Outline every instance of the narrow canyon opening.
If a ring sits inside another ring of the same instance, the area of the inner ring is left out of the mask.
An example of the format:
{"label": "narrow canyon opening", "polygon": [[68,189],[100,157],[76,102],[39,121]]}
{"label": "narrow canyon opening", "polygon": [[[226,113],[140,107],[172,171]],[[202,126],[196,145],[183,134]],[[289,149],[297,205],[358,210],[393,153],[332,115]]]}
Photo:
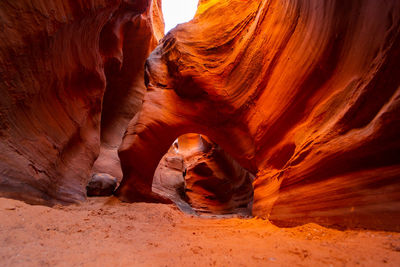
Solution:
{"label": "narrow canyon opening", "polygon": [[165,30],[164,31],[166,35],[168,32],[179,24],[187,22],[191,20],[194,16],[196,12],[198,4],[198,0],[162,0],[162,9],[165,26]]}
{"label": "narrow canyon opening", "polygon": [[160,161],[154,175],[152,187],[153,192],[168,198],[172,200],[183,211],[190,214],[195,214],[203,217],[207,214],[218,215],[222,215],[226,217],[238,216],[247,218],[251,216],[251,209],[253,198],[253,190],[252,183],[255,176],[245,169],[217,144],[204,135],[193,133],[188,133],[181,136],[175,140],[167,152]]}

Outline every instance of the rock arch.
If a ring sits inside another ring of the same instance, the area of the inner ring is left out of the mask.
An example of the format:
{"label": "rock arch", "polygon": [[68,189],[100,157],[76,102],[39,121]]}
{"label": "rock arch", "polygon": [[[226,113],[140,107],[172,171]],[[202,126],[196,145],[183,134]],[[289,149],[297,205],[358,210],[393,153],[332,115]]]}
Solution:
{"label": "rock arch", "polygon": [[[228,2],[202,1],[194,20],[171,31],[146,61],[147,91],[142,109],[131,122],[119,151],[124,175],[118,194],[121,199],[133,201],[154,198],[149,192],[152,177],[156,164],[173,140],[183,132],[201,132],[212,138],[244,166],[256,173],[253,214],[300,223],[312,219],[327,224],[336,223],[361,227],[380,227],[367,218],[369,214],[378,219],[385,229],[398,229],[399,215],[397,191],[399,187],[400,163],[398,138],[400,131],[399,117],[400,5],[397,1],[353,1],[349,2],[308,0],[246,1],[233,0]],[[327,193],[305,190],[319,183],[328,185],[336,181],[344,181]],[[273,209],[276,202],[296,211],[296,203],[302,203],[297,215]],[[329,197],[344,191],[346,196],[341,199]],[[369,179],[361,178],[367,169]],[[381,223],[387,219],[390,225]]]}

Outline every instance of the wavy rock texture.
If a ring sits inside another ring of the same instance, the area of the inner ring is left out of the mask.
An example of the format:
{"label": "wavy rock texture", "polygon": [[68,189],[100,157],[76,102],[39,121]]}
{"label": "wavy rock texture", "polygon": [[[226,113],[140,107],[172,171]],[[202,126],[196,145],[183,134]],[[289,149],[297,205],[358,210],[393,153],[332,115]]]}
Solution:
{"label": "wavy rock texture", "polygon": [[121,179],[122,173],[117,152],[119,146],[120,146],[123,135],[129,122],[141,106],[146,89],[144,81],[144,68],[145,60],[158,44],[158,40],[162,38],[164,34],[164,28],[163,17],[161,11],[161,0],[157,1],[143,1],[145,5],[153,4],[151,6],[143,6],[143,10],[138,10],[134,3],[138,1],[129,1],[132,3],[123,3],[107,23],[100,34],[100,50],[105,59],[104,70],[107,82],[103,102],[101,117],[101,143],[100,154],[93,167],[93,172],[105,172]]}
{"label": "wavy rock texture", "polygon": [[185,167],[184,166],[184,161],[182,155],[176,150],[175,146],[171,146],[167,153],[163,156],[155,171],[151,190],[171,200],[175,203],[183,203],[187,204],[183,197],[184,179],[183,175]]}
{"label": "wavy rock texture", "polygon": [[[84,199],[86,186],[94,160],[99,155],[100,139],[100,115],[102,107],[102,101],[107,79],[112,80],[107,88],[108,95],[105,101],[104,120],[114,112],[121,122],[122,113],[132,112],[136,106],[122,112],[120,107],[113,109],[107,104],[114,94],[110,92],[117,89],[117,75],[126,80],[124,69],[130,69],[134,77],[141,72],[135,64],[119,64],[122,60],[133,56],[132,50],[137,48],[131,43],[129,47],[124,47],[124,35],[136,30],[143,34],[142,38],[152,44],[160,34],[161,16],[152,25],[150,17],[157,14],[159,3],[145,0],[137,1],[98,0],[66,1],[9,1],[0,2],[0,40],[0,168],[0,195],[24,200],[33,203],[73,202]],[[137,56],[142,60],[147,55],[149,47],[142,48],[140,43]],[[114,127],[107,124],[104,128],[104,135],[111,134],[109,128]],[[136,81],[132,78],[126,86],[133,87]],[[137,43],[143,39],[131,37]]]}
{"label": "wavy rock texture", "polygon": [[187,134],[178,138],[178,152],[184,155],[185,175],[185,189],[184,191],[188,201],[196,211],[215,213],[219,214],[247,212],[247,207],[251,204],[253,195],[252,180],[253,176],[243,168],[217,145],[204,136],[196,134]]}
{"label": "wavy rock texture", "polygon": [[151,192],[152,177],[159,161],[175,138],[185,133],[196,132],[209,136],[243,166],[255,174],[253,214],[269,218],[277,224],[290,225],[313,221],[328,225],[399,230],[400,220],[400,102],[400,4],[398,0],[380,1],[371,0],[339,1],[300,0],[242,1],[237,0],[223,1],[203,0],[193,21],[179,26],[166,36],[147,61],[146,76],[147,90],[142,108],[130,123],[119,152],[124,178],[118,192],[120,198],[128,201],[145,200],[157,200],[157,196]]}
{"label": "wavy rock texture", "polygon": [[179,206],[185,205],[184,201],[188,202],[193,210],[202,213],[229,214],[238,213],[249,215],[249,211],[248,206],[251,206],[253,194],[252,181],[253,175],[244,169],[218,146],[206,137],[198,134],[190,133],[179,137],[169,149],[167,154],[163,156],[155,172],[152,187],[153,191],[173,201]]}

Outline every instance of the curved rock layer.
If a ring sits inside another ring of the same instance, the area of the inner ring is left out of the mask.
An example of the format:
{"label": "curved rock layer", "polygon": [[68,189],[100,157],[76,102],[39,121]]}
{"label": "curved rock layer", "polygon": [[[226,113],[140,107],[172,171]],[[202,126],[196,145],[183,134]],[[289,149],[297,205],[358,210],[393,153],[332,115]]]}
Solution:
{"label": "curved rock layer", "polygon": [[175,202],[178,206],[184,201],[188,202],[193,210],[202,213],[227,214],[249,214],[249,208],[252,202],[253,193],[252,182],[254,176],[241,167],[237,162],[224,152],[221,148],[206,137],[198,134],[190,133],[179,137],[170,148],[167,154],[163,156],[155,172],[152,187],[153,191]]}
{"label": "curved rock layer", "polygon": [[[151,8],[147,6],[147,10],[138,12],[137,8],[133,6],[136,1],[121,4],[118,10],[114,12],[111,18],[103,28],[100,34],[100,50],[105,59],[104,70],[107,82],[103,102],[101,117],[101,141],[100,154],[93,167],[93,172],[106,172],[119,179],[123,178],[117,151],[121,143],[123,135],[129,122],[141,106],[146,89],[144,81],[144,64],[151,51],[157,46],[158,42],[164,35],[164,28],[163,17],[161,11],[161,0],[153,1]],[[147,4],[151,4],[151,1],[147,1]]]}
{"label": "curved rock layer", "polygon": [[187,204],[184,195],[183,191],[184,185],[184,178],[183,176],[185,167],[184,166],[184,160],[182,155],[178,153],[177,149],[173,146],[171,146],[167,153],[163,156],[155,171],[151,190],[169,199],[175,203],[182,203]]}
{"label": "curved rock layer", "polygon": [[286,225],[315,221],[327,225],[335,225],[393,230],[400,230],[400,139],[400,2],[396,0],[381,1],[369,0],[340,1],[298,0],[244,1],[240,0],[218,1],[202,0],[194,20],[172,30],[150,56],[146,64],[146,76],[147,90],[142,108],[129,124],[119,151],[124,177],[118,192],[119,198],[130,201],[158,199],[151,191],[153,173],[160,159],[175,138],[185,133],[196,132],[209,136],[243,166],[255,174],[253,215],[268,217],[276,223]]}
{"label": "curved rock layer", "polygon": [[[136,30],[141,33],[141,37],[154,46],[154,36],[160,35],[162,22],[150,19],[158,12],[159,1],[141,0],[122,1],[116,0],[48,1],[39,0],[27,1],[17,1],[5,0],[0,3],[0,128],[0,195],[24,200],[33,203],[73,202],[85,198],[85,187],[90,177],[90,173],[93,163],[99,152],[100,142],[100,115],[102,107],[102,101],[107,79],[113,80],[107,88],[108,95],[114,95],[110,91],[119,89],[116,84],[117,76],[124,76],[125,68],[129,69],[134,77],[142,74],[138,66],[121,63],[123,59],[135,57],[132,51],[136,49],[132,43],[126,48],[126,39],[133,38],[136,43],[144,41],[133,37],[123,38]],[[122,113],[120,107],[114,109],[107,104],[114,96],[108,96],[105,104],[104,122],[112,112]],[[140,44],[136,55],[142,62],[148,53],[149,47],[142,48]],[[119,128],[107,124],[103,127],[105,134],[111,132],[110,128]],[[127,86],[136,86],[133,78]],[[129,108],[129,112],[134,109],[138,105]]]}
{"label": "curved rock layer", "polygon": [[243,168],[217,145],[204,136],[196,134],[187,134],[178,138],[178,153],[182,154],[184,159],[185,172],[185,186],[184,191],[188,201],[196,211],[220,214],[246,212],[252,201],[253,194],[252,181],[253,176]]}

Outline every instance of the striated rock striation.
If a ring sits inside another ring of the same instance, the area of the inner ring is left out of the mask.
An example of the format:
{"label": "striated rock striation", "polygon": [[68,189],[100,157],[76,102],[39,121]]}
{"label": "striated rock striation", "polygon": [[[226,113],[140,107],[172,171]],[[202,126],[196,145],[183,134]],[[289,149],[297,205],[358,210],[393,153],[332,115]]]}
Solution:
{"label": "striated rock striation", "polygon": [[[118,146],[115,136],[122,135],[124,120],[135,112],[138,107],[143,90],[141,65],[158,38],[162,36],[162,17],[159,12],[160,1],[140,0],[117,0],[45,1],[41,0],[25,1],[4,0],[0,4],[0,147],[0,195],[24,200],[33,203],[47,204],[73,202],[84,199],[86,194],[85,186],[90,178],[90,174],[93,163],[99,153],[100,143],[100,120],[105,121],[102,129],[105,146]],[[106,95],[103,105],[103,117],[101,118],[103,96],[107,86]],[[114,117],[116,125],[110,122],[110,117]],[[118,87],[123,82],[125,87]]]}
{"label": "striated rock striation", "polygon": [[252,181],[253,176],[243,168],[217,145],[206,137],[196,134],[187,134],[178,138],[179,152],[184,155],[185,171],[185,186],[184,191],[188,201],[196,211],[221,214],[228,213],[235,213],[246,212],[252,201],[253,194]]}
{"label": "striated rock striation", "polygon": [[165,197],[177,204],[182,203],[187,204],[184,195],[183,191],[184,185],[184,178],[183,174],[185,169],[183,156],[178,152],[174,145],[177,143],[174,143],[160,161],[155,171],[152,186],[152,191]]}
{"label": "striated rock striation", "polygon": [[135,0],[126,3],[122,3],[103,28],[100,34],[100,51],[105,60],[104,66],[104,70],[107,82],[103,100],[101,119],[101,141],[100,154],[93,167],[93,172],[105,172],[121,179],[122,173],[118,156],[117,151],[121,143],[123,135],[129,122],[140,108],[146,89],[144,81],[144,70],[145,60],[153,49],[157,46],[158,42],[164,35],[164,28],[163,17],[161,11],[161,0],[155,1],[142,1],[144,6],[139,11]]}
{"label": "striated rock striation", "polygon": [[179,206],[185,205],[184,201],[188,202],[193,210],[202,213],[227,214],[238,213],[248,215],[252,200],[253,192],[252,183],[253,175],[244,169],[217,145],[206,137],[198,134],[190,133],[181,136],[176,140],[161,160],[155,172],[152,187],[153,191],[173,201]]}
{"label": "striated rock striation", "polygon": [[147,89],[142,108],[130,122],[119,151],[124,178],[116,194],[125,201],[159,201],[159,197],[151,191],[153,175],[159,161],[176,138],[184,133],[197,132],[206,135],[217,143],[244,167],[255,173],[253,215],[267,217],[278,225],[294,225],[312,221],[327,225],[393,230],[400,230],[400,67],[400,2],[396,0],[383,1],[367,0],[344,1],[294,0],[249,1],[235,0],[220,1],[202,0],[194,19],[188,23],[180,25],[168,34],[147,60],[145,75]]}
{"label": "striated rock striation", "polygon": [[[338,1],[302,0],[201,0],[194,20],[174,29],[156,46],[163,35],[163,23],[159,0],[82,0],[78,1],[4,0],[0,5],[0,195],[41,204],[70,203],[85,199],[85,188],[92,172],[108,173],[123,180],[117,191],[119,198],[128,201],[169,201],[152,190],[154,171],[173,141],[184,134],[196,132],[209,137],[222,148],[210,147],[202,142],[202,156],[193,156],[198,145],[188,146],[188,153],[181,158],[187,163],[186,180],[189,200],[196,209],[225,210],[245,204],[249,196],[249,177],[234,163],[224,170],[225,163],[235,160],[256,176],[253,184],[254,192],[253,215],[268,218],[277,225],[288,226],[311,222],[340,227],[359,227],[400,231],[400,42],[400,2],[396,0],[379,1],[373,0]],[[164,167],[175,166],[178,173],[180,161],[178,157],[170,160]],[[226,169],[239,173],[237,182]],[[223,158],[224,164],[212,163],[217,158]],[[118,145],[122,174],[116,151]]]}

